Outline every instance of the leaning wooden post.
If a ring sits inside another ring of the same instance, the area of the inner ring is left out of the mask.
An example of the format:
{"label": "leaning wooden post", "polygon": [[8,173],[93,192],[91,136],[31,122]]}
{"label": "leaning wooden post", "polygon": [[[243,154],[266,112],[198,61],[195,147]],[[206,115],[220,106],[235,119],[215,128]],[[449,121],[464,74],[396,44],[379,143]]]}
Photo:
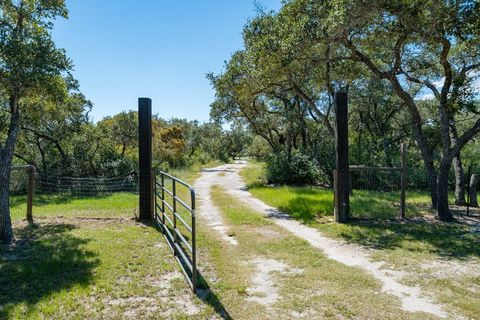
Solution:
{"label": "leaning wooden post", "polygon": [[403,219],[405,218],[406,206],[406,189],[407,169],[407,165],[406,156],[407,146],[404,142],[401,145],[401,191],[400,202],[401,206],[400,213],[400,218]]}
{"label": "leaning wooden post", "polygon": [[139,216],[140,220],[151,220],[153,217],[153,210],[152,206],[153,202],[153,193],[152,184],[153,180],[152,175],[152,124],[151,120],[152,116],[152,101],[148,98],[139,98],[138,105],[139,135],[139,210],[140,208]]}
{"label": "leaning wooden post", "polygon": [[349,174],[349,162],[348,151],[349,147],[348,142],[348,97],[346,92],[336,92],[335,97],[336,125],[335,135],[336,151],[336,164],[335,187],[335,209],[334,214],[336,222],[343,223],[349,221],[349,195],[350,191]]}
{"label": "leaning wooden post", "polygon": [[32,212],[33,204],[33,198],[35,186],[35,167],[31,166],[27,171],[29,175],[28,187],[27,194],[27,213],[26,218],[29,223],[33,223],[33,216]]}

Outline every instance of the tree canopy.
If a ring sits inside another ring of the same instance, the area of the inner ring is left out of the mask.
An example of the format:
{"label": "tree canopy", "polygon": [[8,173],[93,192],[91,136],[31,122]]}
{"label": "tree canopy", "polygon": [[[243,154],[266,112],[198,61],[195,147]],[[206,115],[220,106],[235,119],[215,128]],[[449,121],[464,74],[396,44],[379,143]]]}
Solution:
{"label": "tree canopy", "polygon": [[[384,157],[376,159],[392,166],[392,146],[402,142],[414,142],[422,159],[430,187],[433,207],[437,208],[439,217],[445,220],[453,218],[448,207],[448,189],[450,168],[454,165],[458,189],[461,188],[462,171],[461,152],[480,130],[478,90],[474,85],[478,80],[480,64],[480,4],[476,1],[417,1],[413,0],[368,2],[352,0],[326,1],[292,0],[285,2],[279,12],[262,12],[243,28],[244,48],[234,53],[221,74],[208,76],[217,92],[216,100],[212,105],[212,116],[224,120],[243,118],[255,133],[264,138],[272,148],[285,147],[289,152],[297,147],[295,141],[305,139],[312,131],[309,127],[321,127],[323,144],[328,144],[334,134],[332,104],[334,91],[347,90],[350,94],[353,134],[365,141],[367,135],[377,147],[376,154],[384,153]],[[315,152],[310,151],[311,156],[322,161]]]}

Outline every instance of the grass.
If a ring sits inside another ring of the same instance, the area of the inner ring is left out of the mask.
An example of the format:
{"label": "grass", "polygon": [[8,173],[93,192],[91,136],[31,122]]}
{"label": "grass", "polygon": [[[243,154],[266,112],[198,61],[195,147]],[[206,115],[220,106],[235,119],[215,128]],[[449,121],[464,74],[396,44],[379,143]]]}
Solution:
{"label": "grass", "polygon": [[[345,266],[327,258],[318,250],[312,247],[305,241],[290,235],[267,218],[252,210],[225,193],[223,189],[216,187],[212,193],[214,203],[221,209],[225,222],[239,244],[235,247],[228,245],[209,229],[200,231],[200,241],[203,245],[201,259],[206,279],[213,279],[212,287],[233,319],[268,319],[277,318],[284,319],[301,317],[327,319],[350,318],[367,319],[429,319],[429,315],[421,313],[405,313],[400,308],[400,302],[391,296],[380,293],[381,287],[373,277],[359,268]],[[274,259],[302,272],[296,274],[277,272],[273,273],[274,285],[278,290],[279,298],[277,303],[266,307],[250,300],[249,288],[257,271],[252,262],[255,258]]]}
{"label": "grass", "polygon": [[390,213],[398,211],[397,198],[391,193],[380,193],[363,190],[355,191],[351,201],[351,211],[355,217],[366,218],[366,212],[371,220],[365,220],[357,219],[348,224],[332,224],[333,206],[333,195],[331,190],[313,187],[271,187],[259,184],[263,170],[261,164],[253,163],[254,170],[244,169],[241,174],[249,185],[249,191],[255,196],[269,204],[280,209],[306,224],[316,227],[328,235],[372,248],[388,250],[403,249],[420,253],[432,254],[444,258],[480,257],[480,248],[478,244],[480,240],[478,233],[472,233],[470,227],[459,223],[453,224],[434,222],[430,219],[413,219],[417,217],[429,217],[432,213],[428,210],[429,200],[428,194],[421,192],[407,192],[407,217],[412,219],[403,222],[388,219],[396,216]]}
{"label": "grass", "polygon": [[[141,319],[207,319],[222,315],[236,319],[307,318],[430,319],[428,314],[402,312],[397,298],[381,293],[379,283],[362,269],[349,267],[331,260],[302,240],[290,235],[267,219],[226,194],[222,189],[215,187],[212,193],[214,203],[220,208],[230,233],[240,243],[235,247],[226,244],[202,219],[198,219],[198,259],[201,272],[200,285],[204,291],[198,298],[192,294],[163,238],[154,226],[137,223],[131,219],[139,198],[132,194],[118,194],[92,198],[36,197],[34,209],[36,225],[30,226],[22,220],[24,212],[24,197],[12,200],[15,232],[18,242],[14,247],[0,247],[0,319],[83,319],[87,318],[118,319],[136,318]],[[421,264],[446,259],[456,267],[475,263],[480,255],[478,237],[462,225],[433,223],[398,223],[394,221],[359,221],[346,225],[333,224],[327,215],[318,215],[311,209],[318,195],[315,188],[303,191],[261,186],[261,164],[255,164],[257,169],[243,172],[256,196],[262,197],[262,189],[278,191],[262,199],[272,204],[287,198],[286,204],[302,194],[308,198],[301,207],[306,218],[297,218],[331,236],[371,248],[373,258],[386,261],[393,266],[410,272],[412,276],[404,280],[435,294],[439,301],[466,318],[476,318],[480,312],[480,278],[477,273],[466,273],[435,275],[439,269],[424,269]],[[272,274],[279,296],[279,301],[268,308],[250,300],[249,288],[256,273],[252,260],[260,257],[276,260],[303,271],[295,274],[278,272]],[[191,184],[197,176],[199,168],[173,173]]]}
{"label": "grass", "polygon": [[[138,195],[125,193],[81,197],[65,195],[35,195],[33,211],[35,225],[29,225],[23,220],[26,209],[25,196],[11,197],[11,209],[17,245],[0,247],[0,319],[125,319],[129,318],[152,319],[172,318],[176,319],[211,318],[221,304],[213,294],[209,294],[202,300],[192,294],[160,232],[155,226],[137,223],[132,219],[138,206]],[[188,170],[174,172],[190,183],[198,174],[199,166]]]}
{"label": "grass", "polygon": [[[39,217],[63,216],[78,217],[126,217],[124,216],[132,217],[138,214],[138,193],[124,193],[104,194],[100,193],[89,195],[53,194],[34,194],[33,209],[32,209],[34,218]],[[198,164],[188,168],[171,170],[171,174],[191,184],[199,174],[202,167],[208,167],[217,165],[220,163],[216,161],[204,165]],[[26,211],[26,196],[20,195],[15,195],[10,198],[10,207],[12,220],[18,220],[25,219]],[[183,196],[187,196],[187,191],[180,186],[179,193]]]}
{"label": "grass", "polygon": [[[351,201],[351,211],[355,217],[373,219],[371,220],[354,220],[347,224],[333,224],[333,191],[312,187],[270,187],[265,185],[263,179],[263,164],[253,162],[250,167],[243,170],[241,174],[248,184],[250,192],[259,199],[290,214],[294,218],[321,231],[323,234],[371,249],[373,259],[387,262],[391,267],[412,272],[412,276],[407,281],[420,284],[429,291],[434,292],[441,302],[467,317],[474,318],[480,314],[480,273],[478,272],[480,264],[480,234],[477,227],[462,223],[443,223],[432,219],[432,212],[428,209],[429,203],[428,193],[420,192],[407,192],[407,221],[389,220],[399,211],[397,194],[365,191],[355,191]],[[450,270],[442,270],[442,264],[450,266]]]}
{"label": "grass", "polygon": [[[113,194],[102,194],[87,196],[81,196],[65,194],[56,195],[40,194],[35,195],[32,209],[34,217],[68,216],[75,217],[113,217],[126,216],[133,217],[138,207],[138,194],[130,193],[117,193]],[[26,208],[25,196],[11,196],[11,212],[12,220],[20,220],[25,218]]]}
{"label": "grass", "polygon": [[[307,223],[323,217],[329,217],[333,214],[334,206],[333,191],[329,189],[308,186],[304,187],[280,186],[271,187],[266,185],[264,177],[264,163],[253,162],[240,173],[247,184],[250,192],[274,206],[289,214],[297,219]],[[360,219],[375,219],[382,220],[398,217],[400,209],[400,192],[380,192],[365,190],[354,190],[353,194],[350,198],[350,205],[352,217]],[[425,215],[430,213],[429,206],[429,196],[427,192],[409,191],[407,194],[407,204],[406,217],[411,218]]]}
{"label": "grass", "polygon": [[[31,227],[22,222],[16,222],[15,227],[17,238],[24,239],[21,244],[14,247],[0,249],[0,318],[23,319],[37,319],[41,318],[62,319],[100,318],[119,319],[136,317],[150,319],[171,317],[176,318],[187,318],[188,314],[184,309],[186,305],[193,309],[202,304],[201,300],[192,296],[188,287],[178,270],[175,262],[159,233],[154,227],[138,224],[129,219],[92,220],[58,219],[38,219],[37,227]],[[207,305],[203,310],[202,316],[209,316],[215,312]],[[185,305],[176,304],[177,300]]]}

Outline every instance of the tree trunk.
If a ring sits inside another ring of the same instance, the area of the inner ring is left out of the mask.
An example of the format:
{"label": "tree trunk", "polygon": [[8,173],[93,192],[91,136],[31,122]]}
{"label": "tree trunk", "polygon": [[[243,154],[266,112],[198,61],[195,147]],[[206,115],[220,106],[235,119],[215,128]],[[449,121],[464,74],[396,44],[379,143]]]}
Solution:
{"label": "tree trunk", "polygon": [[479,175],[475,174],[474,173],[471,177],[470,184],[470,206],[473,207],[478,207],[477,190],[477,184],[480,177]]}
{"label": "tree trunk", "polygon": [[455,204],[458,205],[462,205],[462,206],[466,204],[465,197],[465,176],[462,164],[460,155],[458,155],[453,159],[453,163],[455,175]]}
{"label": "tree trunk", "polygon": [[5,159],[2,158],[0,162],[1,169],[0,178],[0,243],[8,244],[12,242],[13,238],[13,232],[12,228],[10,215],[9,190],[9,170],[10,166]]}
{"label": "tree trunk", "polygon": [[433,161],[433,152],[428,144],[427,139],[422,127],[423,123],[420,113],[415,102],[410,94],[405,91],[396,76],[390,76],[388,78],[398,96],[404,101],[411,117],[413,134],[421,153],[428,176],[432,205],[433,210],[438,208],[437,177]]}
{"label": "tree trunk", "polygon": [[437,206],[437,214],[439,219],[443,221],[449,221],[453,220],[453,216],[449,210],[448,195],[448,177],[451,165],[452,160],[444,156],[441,162],[438,175],[437,184],[437,197],[438,201]]}
{"label": "tree trunk", "polygon": [[10,98],[10,108],[12,111],[9,126],[7,138],[4,146],[0,146],[0,243],[10,244],[13,240],[13,233],[10,214],[10,201],[9,187],[11,168],[17,136],[19,129],[19,124],[20,116],[18,108],[18,99],[15,95]]}

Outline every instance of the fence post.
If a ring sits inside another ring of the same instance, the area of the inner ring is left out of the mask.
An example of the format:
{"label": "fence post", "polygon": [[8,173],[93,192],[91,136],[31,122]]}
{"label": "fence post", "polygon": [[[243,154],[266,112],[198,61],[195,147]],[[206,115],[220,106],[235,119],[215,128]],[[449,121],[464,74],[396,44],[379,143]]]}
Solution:
{"label": "fence post", "polygon": [[151,122],[152,112],[152,101],[148,98],[139,98],[138,103],[139,136],[139,205],[140,211],[139,216],[140,220],[151,220],[153,217],[153,210],[152,206],[153,202],[152,177],[152,126]]}
{"label": "fence post", "polygon": [[27,171],[28,171],[29,177],[27,195],[27,214],[26,218],[29,223],[33,223],[33,216],[32,212],[33,204],[33,197],[35,186],[35,171],[36,173],[35,167],[31,166]]}
{"label": "fence post", "polygon": [[336,222],[343,223],[349,221],[349,195],[350,191],[349,174],[349,162],[348,151],[349,147],[348,142],[348,96],[346,92],[336,92],[335,97],[336,128],[335,133],[336,155],[336,166],[335,189],[335,209],[334,214]]}
{"label": "fence post", "polygon": [[407,164],[406,155],[407,145],[404,143],[402,143],[401,146],[401,197],[400,201],[401,203],[400,218],[403,219],[405,218],[406,206],[406,190],[407,168]]}

